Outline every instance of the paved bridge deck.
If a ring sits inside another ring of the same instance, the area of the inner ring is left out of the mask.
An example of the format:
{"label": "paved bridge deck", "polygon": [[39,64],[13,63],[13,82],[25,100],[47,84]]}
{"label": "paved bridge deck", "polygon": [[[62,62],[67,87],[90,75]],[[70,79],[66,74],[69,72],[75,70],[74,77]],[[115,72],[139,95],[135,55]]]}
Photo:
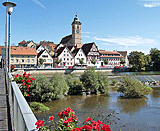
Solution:
{"label": "paved bridge deck", "polygon": [[7,110],[7,103],[6,94],[5,83],[5,79],[4,70],[2,69],[0,69],[0,131],[8,131],[8,125]]}

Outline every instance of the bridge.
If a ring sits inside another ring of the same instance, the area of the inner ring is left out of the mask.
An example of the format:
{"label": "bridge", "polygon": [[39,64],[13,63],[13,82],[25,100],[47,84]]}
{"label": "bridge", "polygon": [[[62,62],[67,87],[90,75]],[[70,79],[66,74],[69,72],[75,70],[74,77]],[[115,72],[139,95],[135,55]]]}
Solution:
{"label": "bridge", "polygon": [[35,124],[37,120],[35,116],[29,106],[22,94],[16,82],[12,81],[13,79],[12,75],[9,73],[4,69],[0,69],[0,131],[38,131]]}

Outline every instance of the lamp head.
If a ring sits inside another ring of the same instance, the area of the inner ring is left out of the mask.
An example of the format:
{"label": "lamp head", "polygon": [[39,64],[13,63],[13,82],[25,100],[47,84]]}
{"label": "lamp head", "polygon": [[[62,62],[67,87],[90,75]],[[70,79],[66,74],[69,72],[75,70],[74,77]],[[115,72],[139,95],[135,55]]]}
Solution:
{"label": "lamp head", "polygon": [[13,7],[17,6],[16,5],[15,3],[11,2],[4,2],[3,5],[7,7],[7,12],[10,16],[11,15],[13,11]]}

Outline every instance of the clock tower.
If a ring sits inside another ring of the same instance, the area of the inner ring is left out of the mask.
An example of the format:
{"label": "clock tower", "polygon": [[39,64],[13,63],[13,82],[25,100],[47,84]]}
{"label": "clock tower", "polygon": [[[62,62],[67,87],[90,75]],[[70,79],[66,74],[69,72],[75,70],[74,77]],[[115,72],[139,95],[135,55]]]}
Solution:
{"label": "clock tower", "polygon": [[74,20],[71,25],[72,25],[72,42],[71,42],[73,46],[78,46],[76,47],[80,48],[80,46],[82,46],[81,32],[81,21],[80,23],[78,16],[77,18],[77,14],[74,19]]}

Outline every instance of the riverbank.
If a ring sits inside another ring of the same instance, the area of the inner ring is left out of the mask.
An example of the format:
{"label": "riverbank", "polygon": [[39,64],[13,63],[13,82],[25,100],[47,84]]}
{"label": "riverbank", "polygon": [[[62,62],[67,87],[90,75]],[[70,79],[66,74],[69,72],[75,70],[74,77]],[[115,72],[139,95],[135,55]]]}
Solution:
{"label": "riverbank", "polygon": [[[36,69],[38,68],[15,68],[15,72],[14,70],[13,74],[23,74],[25,72],[32,74],[30,75],[35,74],[50,74],[59,73],[66,74],[70,74],[74,73],[75,74],[82,73],[86,70],[88,69],[86,68],[80,68],[74,69],[58,68],[52,68],[48,69],[40,68]],[[104,72],[113,72],[115,71],[114,68],[95,68],[96,73],[97,71]],[[122,72],[126,71],[125,67],[124,69],[117,70],[116,68],[116,72],[120,71]]]}

